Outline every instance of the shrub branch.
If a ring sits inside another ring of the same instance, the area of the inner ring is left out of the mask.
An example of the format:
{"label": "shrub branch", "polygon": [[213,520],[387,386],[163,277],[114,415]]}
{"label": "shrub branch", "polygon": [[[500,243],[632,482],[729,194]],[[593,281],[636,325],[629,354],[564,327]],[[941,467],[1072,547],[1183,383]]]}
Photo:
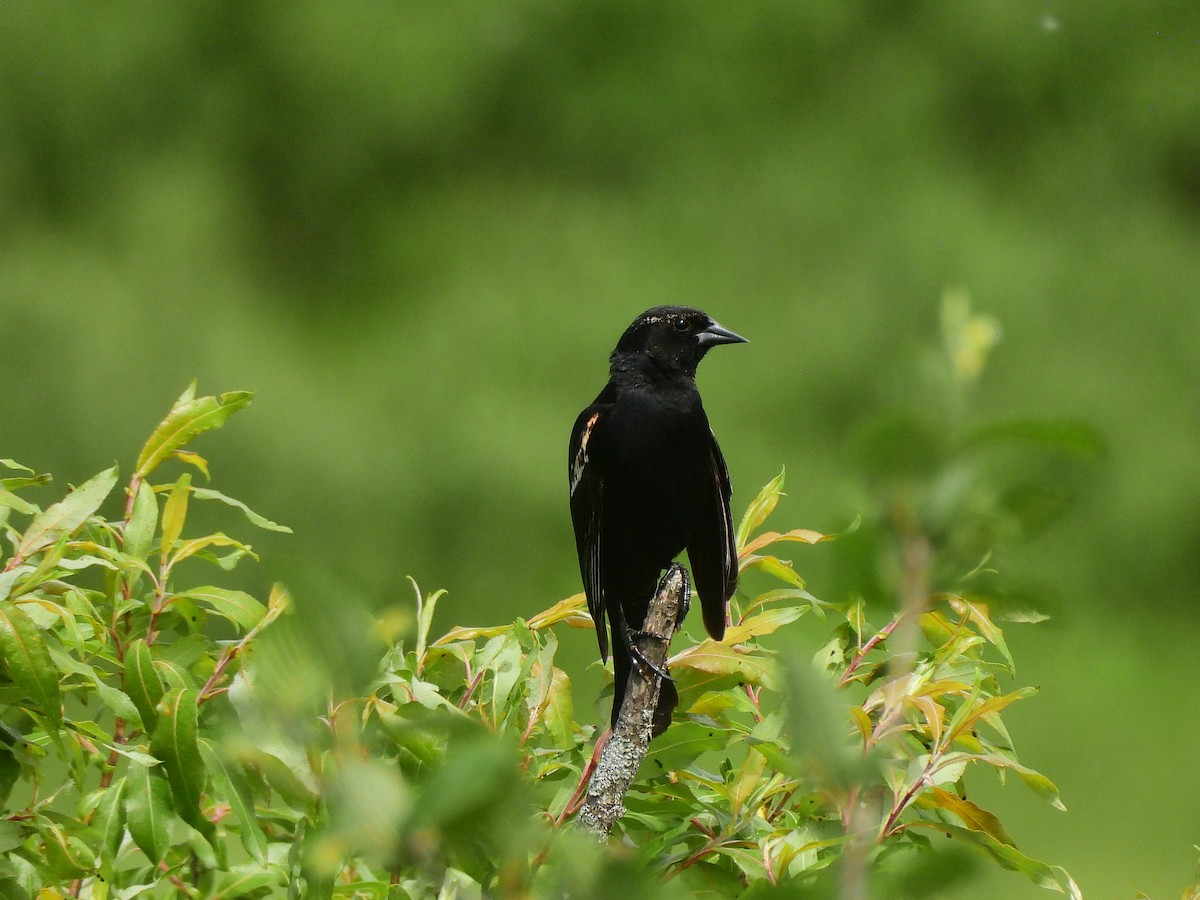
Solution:
{"label": "shrub branch", "polygon": [[[661,678],[650,667],[634,664],[631,670],[619,718],[596,766],[578,817],[579,826],[601,839],[607,836],[624,812],[623,798],[629,789],[646,754],[652,734],[652,720],[660,692]],[[643,655],[654,668],[662,670],[665,666],[671,639],[679,621],[685,582],[683,569],[677,563],[669,569],[649,607],[641,635],[634,638]]]}

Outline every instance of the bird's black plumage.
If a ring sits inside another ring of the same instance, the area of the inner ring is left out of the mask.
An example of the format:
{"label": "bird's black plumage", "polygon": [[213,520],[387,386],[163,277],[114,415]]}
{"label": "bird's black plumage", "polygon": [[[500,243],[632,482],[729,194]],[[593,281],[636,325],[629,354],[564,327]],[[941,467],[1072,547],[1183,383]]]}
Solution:
{"label": "bird's black plumage", "polygon": [[[625,330],[610,358],[610,381],[576,421],[569,444],[570,505],[582,578],[603,659],[608,659],[610,631],[615,677],[612,723],[616,724],[632,661],[630,631],[640,630],[663,570],[686,548],[707,632],[718,641],[724,636],[727,603],[737,584],[737,557],[729,505],[731,488],[727,468],[706,416],[695,381],[697,365],[709,349],[719,344],[746,341],[697,309],[675,306],[651,308]],[[655,718],[656,733],[665,728],[678,697],[673,685],[664,679]]]}

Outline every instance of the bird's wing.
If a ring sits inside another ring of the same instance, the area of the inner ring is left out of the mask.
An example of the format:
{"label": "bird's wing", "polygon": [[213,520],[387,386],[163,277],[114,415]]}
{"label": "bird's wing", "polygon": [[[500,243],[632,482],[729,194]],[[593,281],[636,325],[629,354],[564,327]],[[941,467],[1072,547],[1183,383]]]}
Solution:
{"label": "bird's wing", "polygon": [[687,549],[695,585],[700,595],[703,619],[706,630],[715,640],[722,640],[725,631],[727,602],[736,589],[738,577],[738,560],[730,508],[731,485],[725,462],[714,435],[712,442],[708,479],[701,489],[705,491],[705,499],[698,526],[690,538]]}
{"label": "bird's wing", "polygon": [[603,431],[606,418],[612,408],[603,391],[596,403],[584,410],[577,419],[572,432],[569,447],[570,507],[580,568],[589,610],[594,621],[602,660],[608,657],[608,636],[606,628],[602,578],[602,544],[601,539],[603,478],[594,456],[596,434]]}

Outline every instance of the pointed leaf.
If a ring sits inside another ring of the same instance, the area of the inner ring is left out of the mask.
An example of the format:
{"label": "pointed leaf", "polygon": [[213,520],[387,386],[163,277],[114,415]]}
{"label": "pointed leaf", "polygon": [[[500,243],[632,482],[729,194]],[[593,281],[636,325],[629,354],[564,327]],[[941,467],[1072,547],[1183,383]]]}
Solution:
{"label": "pointed leaf", "polygon": [[[586,595],[581,592],[555,604],[551,607],[533,616],[528,620],[528,624],[531,629],[536,631],[563,622],[567,623],[570,627],[594,628],[594,624],[586,609]],[[441,639],[434,644],[442,643]]]}
{"label": "pointed leaf", "polygon": [[930,798],[935,805],[955,815],[970,830],[983,832],[1005,844],[1014,845],[1013,841],[995,815],[982,809],[970,801],[934,785]]}
{"label": "pointed leaf", "polygon": [[157,707],[164,694],[164,688],[158,675],[153,666],[150,649],[144,639],[138,638],[126,648],[124,659],[123,683],[126,692],[138,710],[146,733],[153,734],[158,720]]}
{"label": "pointed leaf", "polygon": [[114,466],[93,477],[67,495],[64,499],[52,505],[33,519],[16,547],[14,555],[16,559],[23,559],[55,543],[61,536],[75,531],[95,513],[116,484],[119,470]]}
{"label": "pointed leaf", "polygon": [[1049,778],[1037,771],[999,754],[983,754],[978,759],[998,768],[1014,770],[1029,788],[1056,808],[1062,811],[1066,811],[1066,807],[1062,802],[1057,787]]}
{"label": "pointed leaf", "polygon": [[1037,689],[1033,687],[1023,687],[1009,694],[991,697],[976,705],[971,706],[969,712],[965,715],[955,714],[946,736],[947,747],[957,737],[965,731],[973,727],[977,721],[1003,709],[1015,701],[1033,696],[1037,693]]}
{"label": "pointed leaf", "polygon": [[0,654],[9,679],[21,688],[28,698],[28,702],[20,705],[47,718],[55,730],[53,737],[57,739],[57,730],[61,725],[62,717],[58,670],[54,667],[42,635],[27,614],[16,604],[0,603]]}
{"label": "pointed leaf", "polygon": [[770,481],[759,493],[749,505],[738,527],[736,535],[736,543],[739,548],[744,547],[749,537],[762,524],[775,508],[782,493],[785,479],[785,470],[781,470],[780,474]]}
{"label": "pointed leaf", "polygon": [[218,501],[241,510],[248,520],[253,524],[266,530],[285,533],[293,533],[291,528],[272,521],[252,510],[242,502],[211,489],[194,487],[191,492],[197,499]]}
{"label": "pointed leaf", "polygon": [[151,742],[151,753],[163,761],[163,768],[170,786],[176,812],[187,822],[205,834],[211,830],[211,824],[201,816],[199,805],[205,781],[203,762],[197,744],[197,691],[193,689],[173,691],[165,696],[159,706],[159,716]]}
{"label": "pointed leaf", "polygon": [[740,569],[743,573],[753,568],[757,568],[774,577],[799,589],[803,589],[805,585],[803,578],[793,569],[791,562],[771,555],[763,556],[749,555],[741,558],[740,563]]}
{"label": "pointed leaf", "polygon": [[773,543],[780,542],[793,542],[809,544],[814,544],[835,539],[837,535],[825,534],[809,529],[794,529],[784,533],[772,531],[763,532],[739,548],[739,556],[754,552]]}
{"label": "pointed leaf", "polygon": [[772,633],[781,627],[798,619],[807,611],[807,607],[793,606],[769,609],[747,618],[740,623],[727,629],[722,642],[729,644],[743,643],[753,637],[761,637]]}
{"label": "pointed leaf", "polygon": [[6,488],[0,486],[0,507],[6,507],[24,515],[34,515],[39,511],[38,507],[13,493]]}
{"label": "pointed leaf", "polygon": [[562,669],[554,668],[552,675],[551,682],[542,713],[542,718],[556,745],[564,747],[571,745],[574,727],[573,701],[569,676]]}
{"label": "pointed leaf", "polygon": [[161,862],[170,846],[170,838],[168,826],[172,816],[171,793],[167,781],[156,772],[144,766],[132,766],[128,778],[127,798],[125,806],[127,827],[134,842],[146,855],[153,865]]}
{"label": "pointed leaf", "polygon": [[100,834],[101,865],[113,866],[118,849],[124,832],[126,815],[124,802],[127,782],[123,776],[113,781],[104,791],[97,805],[94,826]]}
{"label": "pointed leaf", "polygon": [[1041,887],[1061,892],[1075,898],[1078,889],[1070,890],[1075,885],[1061,868],[1053,867],[1027,856],[1012,846],[1001,841],[982,831],[976,831],[942,822],[912,822],[909,827],[924,827],[934,829],[957,839],[983,848],[1002,867],[1022,874]]}
{"label": "pointed leaf", "polygon": [[158,506],[156,494],[149,484],[140,482],[135,496],[131,516],[124,533],[123,550],[129,556],[143,560],[149,553],[158,518]]}
{"label": "pointed leaf", "polygon": [[267,608],[257,599],[245,592],[226,589],[214,586],[202,586],[189,589],[178,596],[191,598],[210,607],[213,611],[237,625],[245,631],[249,631],[259,624],[267,612]]}
{"label": "pointed leaf", "polygon": [[162,515],[161,557],[165,564],[170,551],[182,533],[186,518],[191,476],[185,472],[176,482],[165,504]]}
{"label": "pointed leaf", "polygon": [[213,782],[214,789],[218,797],[228,803],[237,823],[242,844],[255,860],[261,863],[266,861],[267,846],[266,837],[255,813],[253,800],[243,772],[226,760],[212,744],[204,740],[199,740],[199,750]]}
{"label": "pointed leaf", "polygon": [[777,682],[774,669],[767,658],[739,652],[729,645],[707,639],[701,643],[685,650],[668,660],[668,668],[688,668],[716,675],[737,675],[746,683],[764,685],[773,690]]}
{"label": "pointed leaf", "polygon": [[210,479],[210,475],[207,460],[194,451],[182,450],[176,450],[173,455],[176,459],[193,466],[203,473],[206,479]]}
{"label": "pointed leaf", "polygon": [[234,547],[243,553],[247,553],[257,559],[249,546],[218,532],[214,534],[187,540],[181,543],[170,563],[172,567],[183,560],[212,547]]}
{"label": "pointed leaf", "polygon": [[219,396],[194,397],[194,382],[175,404],[144,446],[137,460],[136,475],[144,479],[164,460],[200,434],[219,427],[236,411],[246,406],[252,399],[252,393],[243,391],[224,393]]}

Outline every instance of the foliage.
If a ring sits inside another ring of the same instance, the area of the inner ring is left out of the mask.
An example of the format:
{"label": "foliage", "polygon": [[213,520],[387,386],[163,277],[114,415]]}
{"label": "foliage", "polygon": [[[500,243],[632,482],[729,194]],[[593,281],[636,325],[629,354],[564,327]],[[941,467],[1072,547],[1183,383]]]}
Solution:
{"label": "foliage", "polygon": [[[581,594],[510,625],[434,631],[441,592],[414,591],[414,607],[369,614],[337,585],[273,587],[266,600],[216,583],[254,550],[222,533],[186,537],[190,502],[218,499],[261,528],[287,530],[215,490],[191,484],[192,472],[152,485],[161,465],[173,459],[208,476],[208,463],[186,445],[250,402],[245,392],[197,398],[189,387],[140,452],[116,519],[101,514],[119,474],[109,468],[43,510],[19,494],[50,480],[9,460],[0,493],[0,518],[11,548],[0,576],[0,650],[3,656],[0,783],[9,811],[0,822],[0,896],[409,897],[684,895],[707,892],[733,896],[915,896],[963,877],[976,851],[1044,887],[1080,896],[1069,874],[1021,851],[997,817],[966,797],[966,782],[987,771],[1018,780],[1062,810],[1054,783],[1019,760],[1003,714],[1035,690],[1008,686],[1015,665],[998,620],[994,572],[962,555],[1026,529],[1002,470],[1029,488],[1031,468],[979,465],[982,447],[1032,438],[1042,457],[1085,457],[1094,449],[1081,430],[1021,424],[962,432],[943,421],[935,462],[875,467],[877,508],[832,544],[871,549],[872,592],[895,598],[886,608],[864,592],[837,603],[815,598],[784,552],[831,540],[812,530],[764,531],[784,492],[783,472],[751,501],[737,531],[743,577],[725,642],[689,641],[669,662],[683,700],[673,726],[652,744],[613,845],[602,848],[570,826],[598,730],[577,721],[569,674],[558,665],[559,628],[592,628]],[[940,374],[955,396],[976,376],[995,330],[951,297]],[[1045,494],[1071,485],[1061,474],[1032,484]],[[1038,528],[1062,504],[1039,503]],[[807,645],[805,626],[825,637]]]}

